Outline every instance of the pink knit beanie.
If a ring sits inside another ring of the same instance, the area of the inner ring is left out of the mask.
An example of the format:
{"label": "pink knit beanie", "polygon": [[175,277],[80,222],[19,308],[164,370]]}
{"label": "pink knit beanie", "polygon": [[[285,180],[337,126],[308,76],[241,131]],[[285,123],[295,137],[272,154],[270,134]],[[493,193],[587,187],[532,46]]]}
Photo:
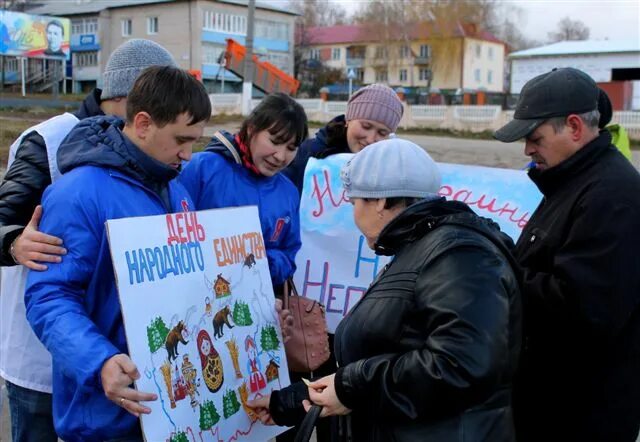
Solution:
{"label": "pink knit beanie", "polygon": [[403,105],[395,92],[388,86],[381,84],[373,84],[360,89],[354,93],[348,102],[346,116],[346,121],[361,119],[372,120],[383,124],[389,128],[392,132],[395,132],[403,114]]}

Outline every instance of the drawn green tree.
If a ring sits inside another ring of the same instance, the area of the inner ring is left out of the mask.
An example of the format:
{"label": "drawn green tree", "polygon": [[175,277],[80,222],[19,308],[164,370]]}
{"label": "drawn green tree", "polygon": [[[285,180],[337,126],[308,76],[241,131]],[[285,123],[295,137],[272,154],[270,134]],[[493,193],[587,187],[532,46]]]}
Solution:
{"label": "drawn green tree", "polygon": [[233,320],[236,325],[243,326],[249,326],[253,324],[249,309],[249,306],[245,303],[241,301],[236,301],[234,305],[233,316]]}
{"label": "drawn green tree", "polygon": [[181,431],[178,431],[177,433],[170,438],[170,442],[189,442],[186,433]]}
{"label": "drawn green tree", "polygon": [[220,416],[217,411],[213,402],[211,401],[204,401],[200,407],[200,418],[199,423],[201,431],[206,431],[211,429],[215,425],[219,422]]}
{"label": "drawn green tree", "polygon": [[273,351],[278,350],[280,343],[278,339],[276,329],[271,325],[261,328],[261,346],[264,351]]}
{"label": "drawn green tree", "polygon": [[165,344],[166,337],[169,331],[161,317],[156,317],[147,328],[148,345],[151,353],[154,353]]}
{"label": "drawn green tree", "polygon": [[234,414],[240,409],[240,404],[237,398],[236,394],[234,390],[228,390],[223,396],[223,412],[225,419],[227,419]]}

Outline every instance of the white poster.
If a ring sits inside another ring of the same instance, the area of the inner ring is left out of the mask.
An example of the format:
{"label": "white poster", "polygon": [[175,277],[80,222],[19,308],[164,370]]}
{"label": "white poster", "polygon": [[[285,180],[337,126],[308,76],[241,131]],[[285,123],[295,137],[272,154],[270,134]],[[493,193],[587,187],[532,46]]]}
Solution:
{"label": "white poster", "polygon": [[244,406],[246,401],[290,384],[281,332],[278,324],[265,248],[256,207],[253,206],[108,221],[107,227],[130,355],[142,375],[135,384],[139,391],[158,393],[158,401],[145,403],[153,412],[142,416],[142,429],[147,441],[187,442],[216,441],[253,441],[266,440],[284,431],[285,427],[263,426],[250,409]]}
{"label": "white poster", "polygon": [[[328,328],[333,333],[341,320],[363,295],[374,277],[391,258],[376,256],[354,224],[352,206],[344,194],[340,177],[340,169],[352,155],[340,154],[321,160],[311,158],[306,168],[300,210],[302,247],[296,258],[297,269],[294,279],[300,294],[318,301],[325,306]],[[442,177],[440,194],[448,199],[465,202],[480,216],[490,218],[499,224],[501,229],[516,241],[540,200],[541,195],[524,171],[451,164],[438,164]]]}

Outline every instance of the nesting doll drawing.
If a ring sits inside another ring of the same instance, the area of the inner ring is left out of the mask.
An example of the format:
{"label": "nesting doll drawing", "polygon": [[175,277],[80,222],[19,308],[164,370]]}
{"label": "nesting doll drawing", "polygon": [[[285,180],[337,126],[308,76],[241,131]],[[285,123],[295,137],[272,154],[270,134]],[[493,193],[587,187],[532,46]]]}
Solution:
{"label": "nesting doll drawing", "polygon": [[214,393],[220,389],[224,380],[222,361],[220,356],[214,347],[211,339],[209,335],[205,330],[201,330],[197,337],[198,350],[200,355],[203,377],[206,385],[209,390]]}

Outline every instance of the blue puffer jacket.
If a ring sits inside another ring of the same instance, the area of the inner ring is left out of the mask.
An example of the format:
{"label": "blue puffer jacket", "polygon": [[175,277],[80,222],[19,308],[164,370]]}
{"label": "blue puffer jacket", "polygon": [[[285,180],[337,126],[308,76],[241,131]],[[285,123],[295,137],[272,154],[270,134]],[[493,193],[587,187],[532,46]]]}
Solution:
{"label": "blue puffer jacket", "polygon": [[[258,207],[272,281],[275,286],[281,284],[296,271],[295,256],[301,246],[299,220],[299,196],[294,185],[281,172],[272,177],[258,176],[241,164],[236,163],[233,155],[225,145],[214,137],[204,152],[193,155],[192,159],[184,168],[179,179],[189,192],[198,210],[253,205]],[[239,150],[232,135],[226,132],[222,132],[235,149],[239,158]]]}
{"label": "blue puffer jacket", "polygon": [[[301,196],[302,192],[304,174],[307,164],[310,158],[317,158],[322,159],[335,154],[344,153],[351,153],[345,138],[335,145],[329,145],[328,125],[319,130],[315,137],[307,140],[301,144],[294,160],[283,172],[294,184],[297,188]],[[329,124],[345,121],[345,116],[341,115],[334,118]]]}
{"label": "blue puffer jacket", "polygon": [[[96,117],[81,121],[67,137],[59,149],[58,160],[63,177],[45,191],[42,201],[44,211],[40,227],[43,232],[63,238],[68,253],[59,264],[50,264],[47,271],[29,273],[25,298],[27,317],[36,334],[53,356],[53,413],[56,432],[64,441],[100,441],[139,432],[138,419],[107,399],[101,385],[100,371],[105,361],[116,354],[128,352],[104,221],[117,218],[158,215],[182,210],[182,202],[191,203],[186,190],[176,181],[171,179],[177,172],[145,155],[121,133],[122,121],[111,117]],[[168,186],[166,203],[157,191]],[[154,182],[156,191],[149,187]]]}

